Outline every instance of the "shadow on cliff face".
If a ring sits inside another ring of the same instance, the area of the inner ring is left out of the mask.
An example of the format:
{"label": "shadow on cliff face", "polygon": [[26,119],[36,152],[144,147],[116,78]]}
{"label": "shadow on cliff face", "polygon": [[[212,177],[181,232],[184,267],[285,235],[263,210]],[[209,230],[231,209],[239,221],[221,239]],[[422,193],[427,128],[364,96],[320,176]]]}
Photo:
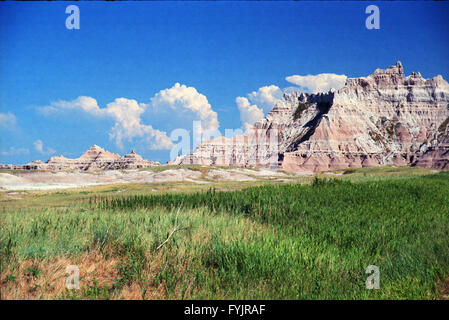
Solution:
{"label": "shadow on cliff face", "polygon": [[309,140],[314,133],[316,129],[319,125],[322,119],[329,111],[332,105],[333,101],[333,94],[329,95],[330,99],[326,101],[320,101],[316,102],[317,107],[318,111],[314,118],[309,121],[303,125],[303,128],[308,128],[305,134],[298,139],[292,142],[287,149],[286,152],[291,152],[296,150],[299,145],[305,141]]}

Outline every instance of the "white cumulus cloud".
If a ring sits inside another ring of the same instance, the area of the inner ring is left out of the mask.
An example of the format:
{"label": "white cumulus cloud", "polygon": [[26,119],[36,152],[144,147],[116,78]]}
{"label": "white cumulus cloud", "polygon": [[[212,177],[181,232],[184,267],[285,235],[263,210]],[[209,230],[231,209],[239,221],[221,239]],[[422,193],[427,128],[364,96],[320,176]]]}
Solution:
{"label": "white cumulus cloud", "polygon": [[143,114],[147,105],[140,104],[135,100],[123,98],[118,98],[113,102],[109,103],[104,110],[104,112],[115,120],[115,125],[111,130],[110,137],[116,140],[117,145],[123,149],[123,140],[127,139],[130,143],[134,137],[139,137],[146,138],[149,143],[149,148],[155,150],[168,149],[172,147],[172,143],[165,132],[155,129],[150,125],[143,124],[141,118],[142,112]]}
{"label": "white cumulus cloud", "polygon": [[285,80],[300,87],[302,90],[313,93],[322,92],[328,92],[332,88],[337,90],[342,88],[345,84],[347,77],[346,75],[340,75],[329,73],[321,73],[323,74],[301,76],[299,75],[294,75],[286,77]]}
{"label": "white cumulus cloud", "polygon": [[236,97],[236,103],[240,113],[240,118],[243,128],[247,129],[251,127],[258,121],[264,118],[267,113],[271,111],[277,101],[281,98],[283,93],[281,89],[274,85],[260,87],[259,89],[248,94],[247,97]]}
{"label": "white cumulus cloud", "polygon": [[265,114],[271,111],[277,101],[282,98],[283,93],[281,89],[273,84],[269,86],[265,86],[260,88],[256,91],[251,92],[248,96],[248,98],[251,103],[256,105],[263,110]]}
{"label": "white cumulus cloud", "polygon": [[100,109],[96,100],[96,99],[86,96],[81,96],[76,99],[71,101],[58,100],[58,101],[52,102],[49,106],[39,107],[39,111],[45,115],[49,115],[65,110],[76,110],[83,111],[92,115],[98,116],[102,115],[104,111]]}
{"label": "white cumulus cloud", "polygon": [[76,99],[71,101],[60,101],[54,102],[47,106],[39,108],[43,114],[48,115],[64,110],[73,110],[82,111],[97,118],[112,119],[115,125],[111,128],[109,135],[111,139],[115,139],[116,145],[123,149],[123,140],[131,141],[136,137],[145,138],[150,149],[168,149],[172,147],[172,142],[167,136],[165,132],[154,129],[151,125],[142,124],[141,116],[147,106],[144,104],[139,104],[136,100],[123,98],[117,98],[112,102],[107,104],[105,108],[100,108],[95,98],[81,96]]}
{"label": "white cumulus cloud", "polygon": [[[115,122],[109,133],[110,138],[114,140],[121,149],[125,141],[132,142],[134,138],[141,139],[149,149],[158,150],[170,149],[174,145],[167,135],[166,131],[178,128],[191,129],[194,121],[201,121],[202,130],[217,130],[219,126],[217,113],[213,110],[206,97],[197,91],[196,88],[176,83],[172,87],[160,91],[151,98],[149,104],[141,103],[133,99],[117,98],[103,107],[99,106],[97,100],[91,97],[81,96],[71,101],[56,101],[47,106],[38,108],[41,113],[48,116],[63,111],[80,111],[100,119],[111,119]],[[150,121],[164,128],[164,130],[155,129],[152,125],[144,123]]]}
{"label": "white cumulus cloud", "polygon": [[203,130],[214,130],[218,129],[219,125],[217,113],[213,110],[205,95],[201,94],[193,87],[189,87],[176,83],[173,87],[159,91],[151,100],[151,109],[148,116],[157,118],[164,122],[171,129],[179,127],[191,127],[193,121],[201,121],[201,126]]}
{"label": "white cumulus cloud", "polygon": [[243,128],[247,129],[251,127],[258,121],[264,118],[267,113],[271,111],[278,100],[282,98],[282,90],[278,87],[274,85],[261,87],[257,90],[250,93],[245,97],[237,97],[235,100],[240,113],[240,119]]}
{"label": "white cumulus cloud", "polygon": [[238,107],[240,114],[240,118],[243,128],[247,129],[252,127],[256,122],[264,118],[264,113],[262,109],[257,107],[257,105],[251,104],[247,98],[243,97],[236,97],[236,103]]}

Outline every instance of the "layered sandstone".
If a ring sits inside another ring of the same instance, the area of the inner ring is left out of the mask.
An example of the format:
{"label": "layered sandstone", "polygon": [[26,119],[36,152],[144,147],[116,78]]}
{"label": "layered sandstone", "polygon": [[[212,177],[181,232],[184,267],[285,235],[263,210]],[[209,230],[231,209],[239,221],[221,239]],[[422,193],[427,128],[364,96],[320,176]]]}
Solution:
{"label": "layered sandstone", "polygon": [[417,165],[429,167],[447,168],[449,160],[447,129],[447,120],[449,116],[449,85],[440,75],[427,80],[416,72],[405,78],[402,65],[399,63],[384,70],[378,68],[370,76],[358,78],[349,78],[342,89],[325,93],[311,94],[294,92],[287,94],[276,103],[272,111],[251,130],[244,134],[230,138],[219,138],[202,144],[191,154],[177,159],[175,163],[190,163],[232,165],[250,167],[277,167],[289,171],[323,171],[337,169],[386,165]]}
{"label": "layered sandstone", "polygon": [[449,169],[449,117],[444,124],[440,125],[436,138],[431,141],[430,145],[428,144],[424,145],[423,149],[420,155],[417,159],[413,164],[418,166],[430,168],[445,169]]}
{"label": "layered sandstone", "polygon": [[92,145],[81,157],[74,159],[67,158],[61,155],[52,157],[45,163],[39,160],[31,162],[25,165],[4,165],[0,167],[1,169],[24,170],[51,170],[55,171],[76,170],[81,170],[85,171],[90,170],[99,170],[134,169],[149,167],[160,164],[157,162],[152,162],[144,159],[133,150],[128,154],[122,157],[118,155],[105,150],[97,145]]}

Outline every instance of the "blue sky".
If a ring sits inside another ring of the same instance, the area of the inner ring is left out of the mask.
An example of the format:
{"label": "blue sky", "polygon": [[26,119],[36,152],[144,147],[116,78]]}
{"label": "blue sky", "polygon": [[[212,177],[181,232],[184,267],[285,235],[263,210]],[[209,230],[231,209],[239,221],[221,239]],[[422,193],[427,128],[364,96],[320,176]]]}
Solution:
{"label": "blue sky", "polygon": [[407,75],[417,70],[426,78],[439,74],[449,80],[449,21],[449,2],[376,3],[380,9],[380,30],[369,30],[365,28],[367,2],[328,3],[318,2],[173,2],[169,3],[147,2],[77,2],[80,12],[80,30],[68,30],[65,26],[67,3],[44,3],[0,3],[0,163],[25,163],[35,159],[47,160],[50,156],[62,154],[68,157],[77,157],[93,143],[123,155],[134,148],[146,158],[163,162],[168,161],[170,152],[166,139],[174,128],[192,129],[192,120],[201,120],[212,129],[239,128],[243,126],[246,111],[257,111],[246,116],[251,119],[269,111],[271,101],[266,94],[278,97],[282,90],[299,84],[286,81],[286,77],[329,73],[351,77],[366,76],[378,67],[385,68],[400,59]]}

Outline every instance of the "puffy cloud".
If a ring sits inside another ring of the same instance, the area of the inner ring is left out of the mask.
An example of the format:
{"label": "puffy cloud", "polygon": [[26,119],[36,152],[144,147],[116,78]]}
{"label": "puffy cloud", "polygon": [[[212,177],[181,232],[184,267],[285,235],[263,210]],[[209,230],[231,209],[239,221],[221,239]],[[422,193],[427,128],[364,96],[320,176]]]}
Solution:
{"label": "puffy cloud", "polygon": [[0,151],[0,155],[3,156],[9,156],[24,155],[29,154],[29,149],[23,148],[19,148],[11,147],[6,151]]}
{"label": "puffy cloud", "polygon": [[76,99],[71,101],[66,101],[62,100],[53,102],[48,106],[43,107],[39,107],[38,110],[43,114],[48,116],[57,112],[65,110],[78,110],[83,111],[96,116],[101,116],[105,111],[100,109],[96,100],[96,99],[89,97],[85,96],[81,96]]}
{"label": "puffy cloud", "polygon": [[34,145],[35,150],[44,155],[50,155],[55,153],[56,152],[54,149],[50,148],[47,149],[47,151],[44,151],[44,145],[42,141],[43,140],[37,139],[39,140],[34,141],[33,145]]}
{"label": "puffy cloud", "polygon": [[136,100],[123,98],[116,98],[112,103],[107,104],[105,108],[100,108],[97,102],[94,98],[81,96],[76,99],[71,101],[60,101],[54,102],[47,106],[38,109],[44,114],[49,115],[64,110],[78,110],[99,118],[110,119],[114,120],[114,125],[111,129],[109,135],[111,139],[115,139],[117,145],[123,149],[123,140],[131,141],[136,137],[144,138],[150,149],[170,149],[173,145],[171,141],[167,136],[165,132],[154,129],[151,125],[146,125],[142,123],[141,116],[145,111],[147,105],[143,104],[139,104]]}
{"label": "puffy cloud", "polygon": [[108,104],[104,111],[107,115],[115,119],[115,125],[111,130],[110,137],[116,140],[117,145],[123,149],[123,140],[127,139],[130,143],[134,137],[141,137],[146,139],[149,148],[155,150],[170,149],[173,145],[171,141],[168,137],[165,132],[154,129],[151,125],[146,125],[142,123],[141,116],[145,111],[146,105],[140,104],[135,100],[123,98],[117,98],[115,101]]}
{"label": "puffy cloud", "polygon": [[50,115],[62,111],[73,110],[82,111],[95,117],[114,120],[114,124],[109,133],[111,139],[115,140],[117,145],[122,149],[124,140],[131,142],[136,137],[143,139],[150,149],[170,149],[174,145],[165,132],[155,129],[150,125],[143,123],[143,119],[158,123],[167,130],[172,130],[178,128],[190,128],[194,121],[201,121],[202,130],[216,130],[219,126],[217,114],[212,108],[206,97],[198,92],[196,88],[176,83],[172,87],[160,91],[151,98],[149,104],[139,103],[134,99],[118,98],[101,109],[94,98],[83,96],[71,101],[56,101],[47,106],[38,108],[43,115]]}
{"label": "puffy cloud", "polygon": [[277,100],[281,99],[283,94],[282,90],[278,87],[274,85],[266,86],[260,88],[256,91],[254,91],[248,95],[248,99],[252,103],[256,105],[263,110],[265,114],[271,111],[273,107]]}
{"label": "puffy cloud", "polygon": [[0,127],[7,128],[11,128],[15,127],[17,121],[15,116],[13,113],[9,112],[7,113],[0,113]]}
{"label": "puffy cloud", "polygon": [[237,97],[236,99],[236,103],[240,112],[240,119],[243,127],[246,129],[250,128],[255,123],[260,120],[264,118],[264,114],[263,110],[259,108],[255,105],[250,103],[247,98],[243,97]]}
{"label": "puffy cloud", "polygon": [[345,84],[347,77],[346,75],[340,75],[329,73],[322,73],[322,74],[302,76],[298,75],[294,75],[286,77],[285,80],[300,87],[302,90],[314,93],[321,92],[328,92],[332,88],[337,90],[342,88]]}
{"label": "puffy cloud", "polygon": [[253,126],[258,120],[263,119],[266,114],[271,111],[275,104],[277,100],[281,98],[283,93],[281,89],[274,85],[260,87],[259,89],[248,94],[247,97],[236,97],[236,103],[238,108],[240,112],[240,117],[243,128],[247,129]]}
{"label": "puffy cloud", "polygon": [[201,121],[201,126],[203,130],[214,130],[218,129],[219,125],[217,114],[212,108],[205,95],[199,93],[194,87],[189,87],[176,83],[173,87],[159,91],[151,100],[151,107],[148,111],[148,115],[165,121],[166,125],[172,129],[180,127],[190,126],[193,121]]}

